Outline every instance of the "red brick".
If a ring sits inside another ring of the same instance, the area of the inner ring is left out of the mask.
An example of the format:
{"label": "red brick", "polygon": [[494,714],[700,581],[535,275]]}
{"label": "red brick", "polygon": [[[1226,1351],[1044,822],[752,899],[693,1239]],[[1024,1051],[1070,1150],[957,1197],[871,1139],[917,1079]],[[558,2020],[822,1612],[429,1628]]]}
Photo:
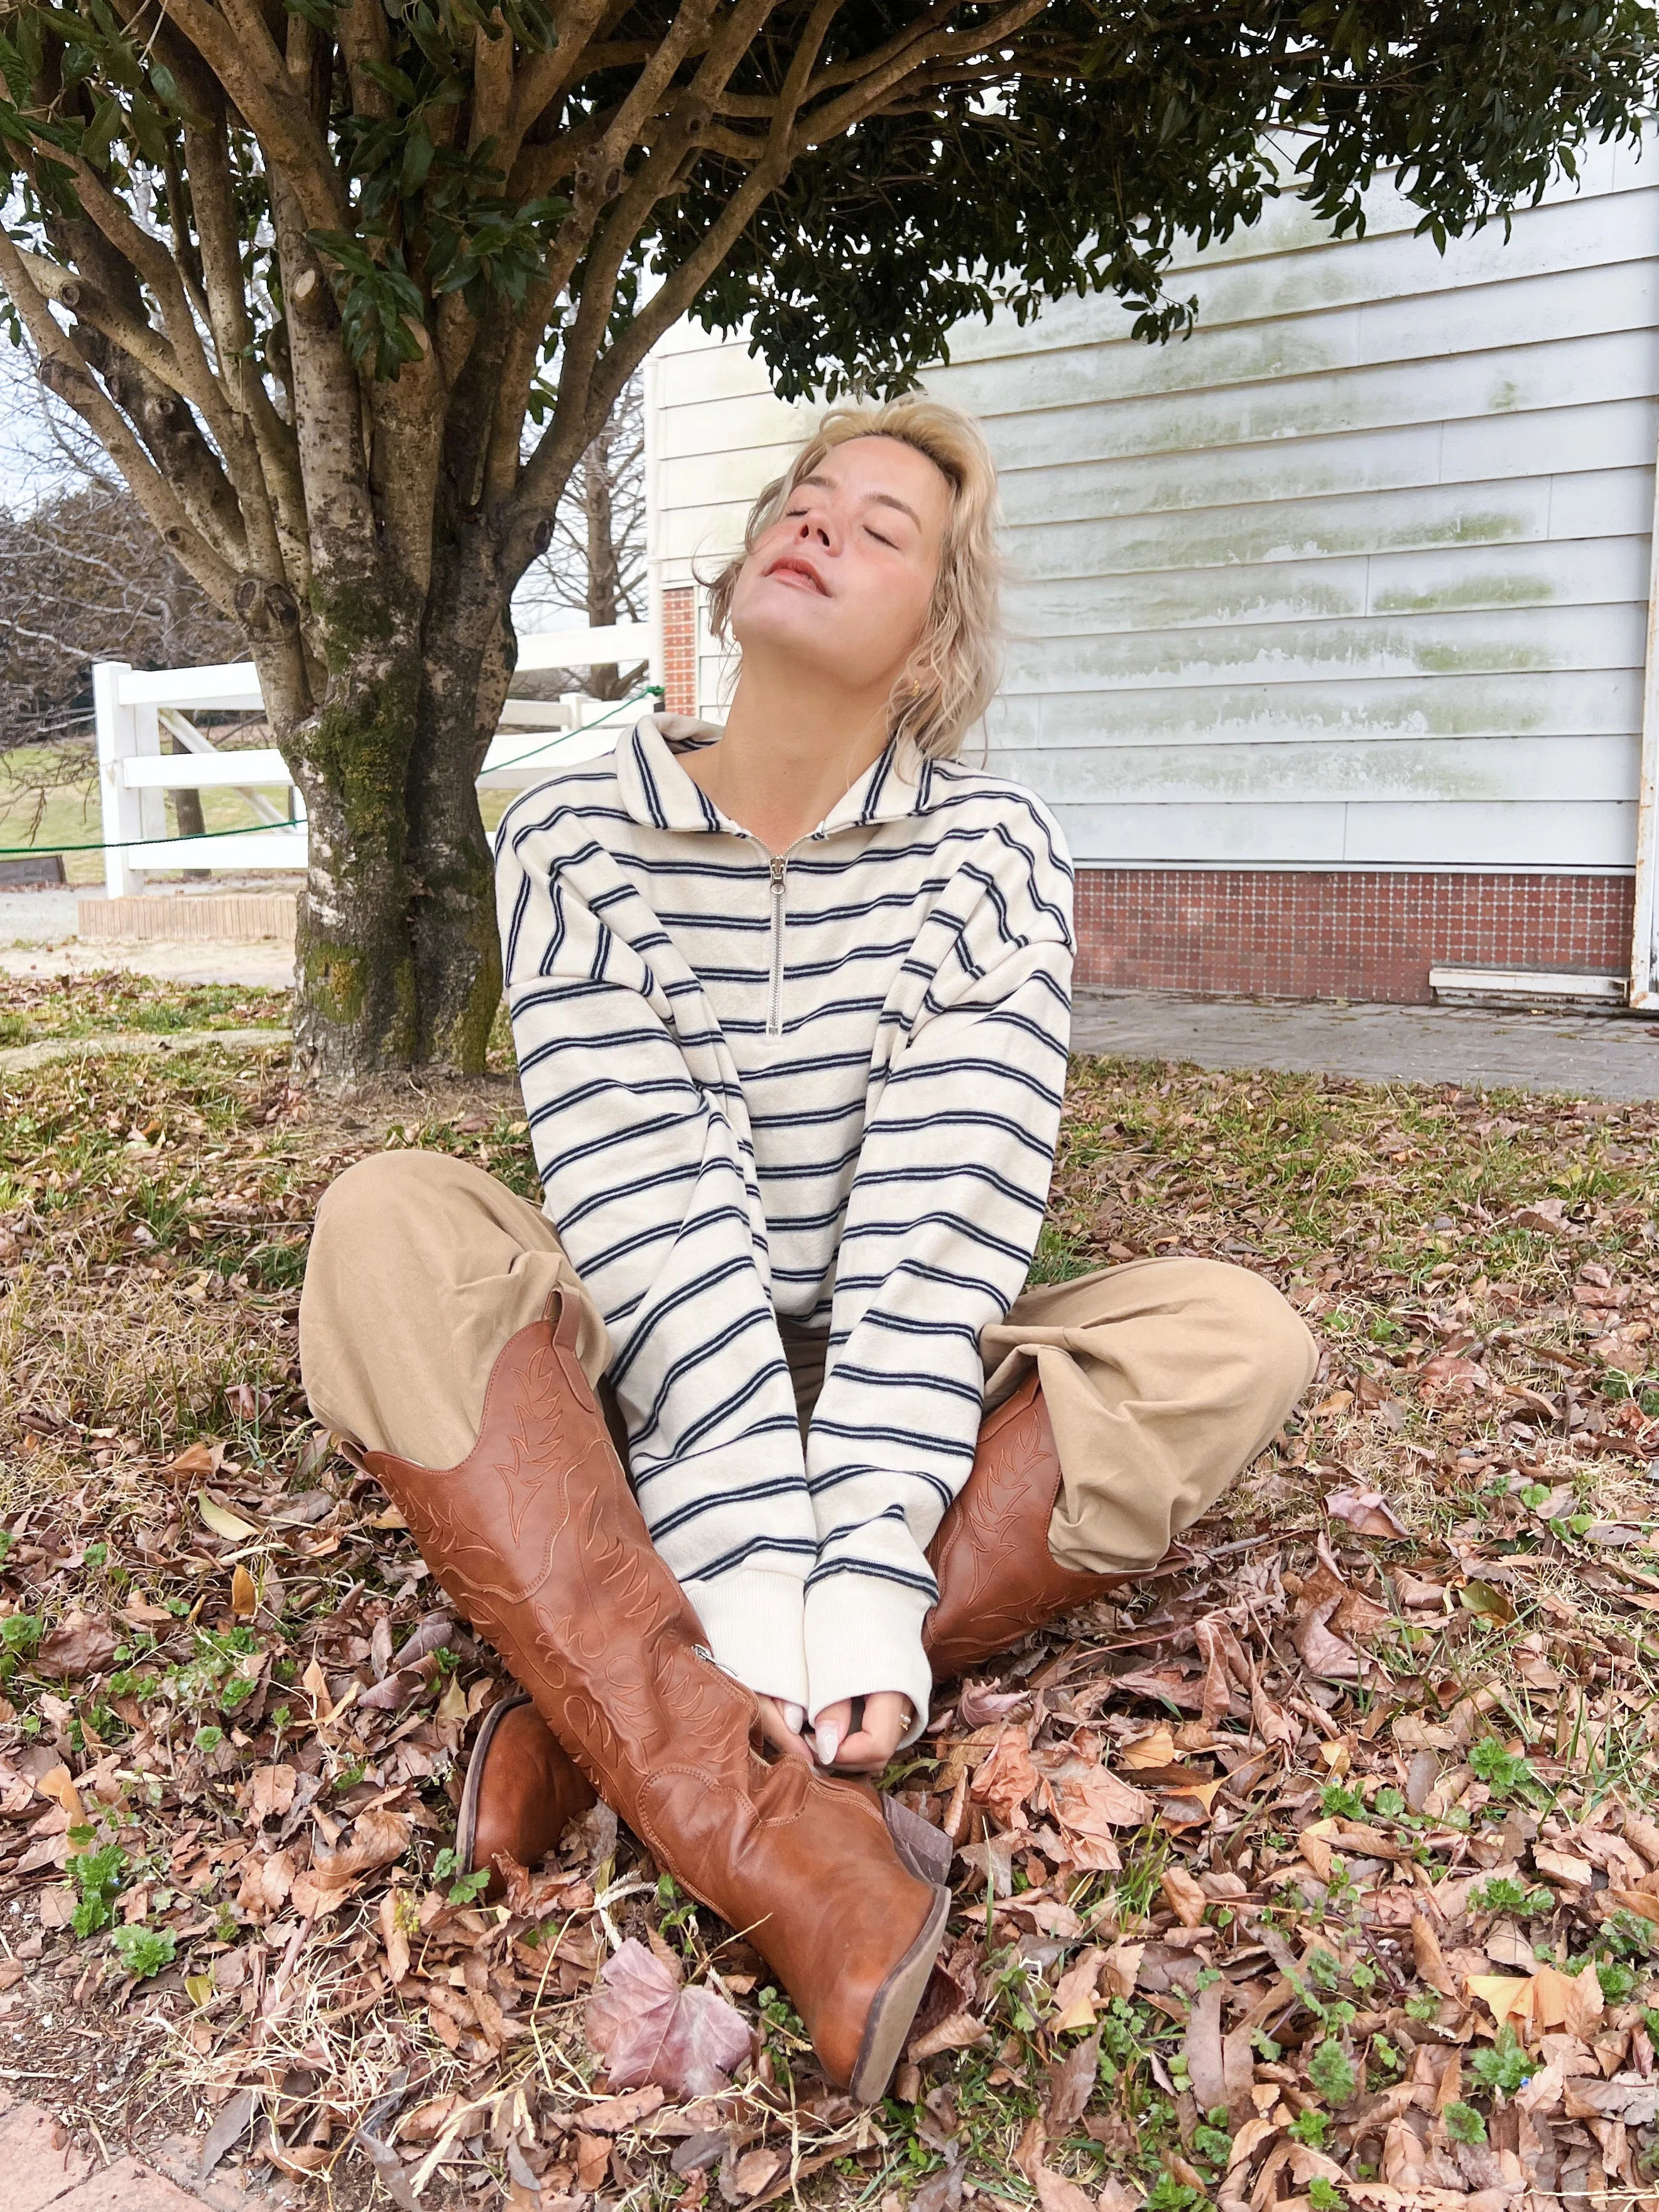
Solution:
{"label": "red brick", "polygon": [[666,588],[663,593],[663,659],[664,706],[666,711],[690,715],[696,713],[696,592],[691,586]]}
{"label": "red brick", "polygon": [[74,2146],[64,2124],[38,2106],[25,2104],[15,2106],[0,2117],[0,2172],[5,2175],[3,2198],[5,2212],[40,2212],[41,2208],[64,2203],[91,2171],[91,2160]]}
{"label": "red brick", "polygon": [[56,2212],[201,2212],[199,2201],[135,2159],[125,2156],[57,2200]]}
{"label": "red brick", "polygon": [[1628,877],[1364,872],[1083,868],[1078,878],[1079,984],[1095,988],[1167,989],[1216,994],[1411,1003],[1429,1000],[1428,969],[1440,963],[1622,973],[1626,969],[1633,911],[1633,884]]}

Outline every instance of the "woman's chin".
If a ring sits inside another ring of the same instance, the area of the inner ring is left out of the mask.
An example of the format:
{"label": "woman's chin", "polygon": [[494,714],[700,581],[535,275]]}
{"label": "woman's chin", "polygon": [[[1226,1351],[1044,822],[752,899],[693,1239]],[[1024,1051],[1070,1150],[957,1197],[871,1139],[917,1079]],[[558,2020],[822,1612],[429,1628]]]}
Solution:
{"label": "woman's chin", "polygon": [[845,611],[816,596],[799,607],[771,607],[732,626],[733,637],[752,670],[764,666],[859,695],[881,684],[887,661],[871,653],[869,635]]}

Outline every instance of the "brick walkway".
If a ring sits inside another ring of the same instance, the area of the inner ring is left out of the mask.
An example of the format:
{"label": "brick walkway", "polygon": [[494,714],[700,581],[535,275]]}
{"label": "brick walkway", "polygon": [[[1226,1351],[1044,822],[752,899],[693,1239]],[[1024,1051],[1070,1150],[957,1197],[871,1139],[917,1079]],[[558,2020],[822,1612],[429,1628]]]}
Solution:
{"label": "brick walkway", "polygon": [[15,2100],[0,2088],[0,2204],[9,2212],[281,2212],[296,2201],[286,2187],[245,2189],[239,2175],[221,2171],[203,2182],[198,2177],[199,2143],[178,2137],[161,2147],[153,2165],[126,2155],[106,2163],[76,2146],[62,2122],[37,2105]]}
{"label": "brick walkway", "polygon": [[1252,1000],[1211,1000],[1166,993],[1112,994],[1087,990],[1078,993],[1073,1042],[1078,1052],[1187,1061],[1217,1069],[1265,1068],[1338,1075],[1372,1083],[1395,1081],[1563,1091],[1623,1102],[1659,1098],[1659,1020],[1638,1017],[1490,1012],[1455,1007]]}

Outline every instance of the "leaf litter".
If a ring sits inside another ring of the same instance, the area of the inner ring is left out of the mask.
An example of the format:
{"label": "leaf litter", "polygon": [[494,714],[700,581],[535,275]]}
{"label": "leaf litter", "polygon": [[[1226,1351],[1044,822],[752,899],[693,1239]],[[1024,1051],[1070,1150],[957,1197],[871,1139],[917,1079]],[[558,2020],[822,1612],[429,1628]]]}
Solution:
{"label": "leaf litter", "polygon": [[938,1697],[928,1732],[890,1778],[904,1803],[950,1833],[957,1910],[889,2100],[866,2116],[828,2085],[757,1954],[678,1893],[602,1807],[489,1905],[447,1858],[469,1738],[504,1684],[494,1660],[441,1603],[396,1515],[314,1429],[300,1399],[293,1325],[306,1223],[332,1174],[386,1142],[443,1146],[528,1190],[532,1174],[511,1085],[389,1093],[340,1109],[290,1092],[273,1060],[202,1054],[167,1066],[62,1063],[9,1083],[0,1145],[6,1521],[0,1571],[0,2052],[59,2075],[63,2116],[140,2147],[184,2129],[209,2168],[277,2172],[303,2197],[584,2212],[623,2200],[763,2206],[786,2194],[944,2212],[974,2197],[1057,2211],[1495,2211],[1533,2199],[1645,2197],[1659,2154],[1659,1822],[1652,1811],[1652,1461],[1659,1443],[1653,1109],[1077,1062],[1040,1270],[1052,1276],[1164,1250],[1241,1259],[1278,1280],[1322,1337],[1322,1370],[1302,1409],[1165,1576],[1061,1624]]}

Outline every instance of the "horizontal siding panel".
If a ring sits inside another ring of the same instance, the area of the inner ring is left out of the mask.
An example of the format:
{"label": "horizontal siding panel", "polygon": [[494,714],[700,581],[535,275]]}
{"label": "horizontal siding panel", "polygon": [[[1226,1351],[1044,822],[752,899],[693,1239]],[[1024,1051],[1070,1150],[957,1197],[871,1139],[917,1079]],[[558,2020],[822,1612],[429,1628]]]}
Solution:
{"label": "horizontal siding panel", "polygon": [[1632,734],[1595,737],[1426,738],[1356,736],[1343,744],[1298,741],[1250,745],[1234,743],[1113,746],[1103,744],[1060,752],[1039,746],[998,755],[1056,804],[1201,803],[1239,798],[1301,803],[1334,801],[1434,801],[1624,802],[1634,789],[1639,764],[1639,739]]}
{"label": "horizontal siding panel", "polygon": [[[1175,620],[1242,619],[1245,610],[1280,605],[1316,613],[1327,592],[1341,595],[1326,611],[1387,612],[1449,603],[1471,606],[1641,598],[1645,589],[1646,538],[1634,534],[1565,542],[1550,537],[1550,484],[1547,479],[1525,488],[1525,501],[1504,496],[1516,487],[1481,487],[1477,493],[1418,489],[1359,504],[1334,501],[1203,511],[1120,522],[1029,526],[1010,535],[1012,627],[1042,630],[1050,595],[1057,587],[1092,592],[1101,628],[1166,626]],[[1183,612],[1160,619],[1157,609],[1179,604]]]}
{"label": "horizontal siding panel", "polygon": [[1296,738],[1334,743],[1390,733],[1456,737],[1530,734],[1568,737],[1635,732],[1641,727],[1641,677],[1638,670],[1601,672],[1441,676],[1393,684],[1357,680],[1290,684],[1105,690],[1002,696],[990,724],[994,743],[1012,747],[1037,738],[1048,746],[1210,741],[1246,744]]}
{"label": "horizontal siding panel", "polygon": [[1347,809],[1344,860],[1349,865],[1485,866],[1492,867],[1629,868],[1634,866],[1636,810],[1633,796],[1627,804],[1441,803],[1431,805],[1351,805]]}
{"label": "horizontal siding panel", "polygon": [[[1171,294],[1197,298],[1200,332],[1387,301],[1432,300],[1462,315],[1461,295],[1576,270],[1607,270],[1641,252],[1659,228],[1659,191],[1626,192],[1611,202],[1597,195],[1542,208],[1518,224],[1506,246],[1501,225],[1449,246],[1443,259],[1406,229],[1337,242],[1316,233],[1320,243],[1279,258],[1229,264],[1189,264]],[[1066,298],[1044,306],[1039,326],[1044,347],[1147,348],[1131,335],[1132,313],[1099,295]],[[1018,356],[1031,330],[1001,318],[959,325],[951,334],[951,359],[957,365]]]}
{"label": "horizontal siding panel", "polygon": [[1085,866],[1213,864],[1261,866],[1592,869],[1630,867],[1634,860],[1634,805],[1284,805],[1250,801],[1202,806],[1059,806],[1059,815],[1076,860]]}
{"label": "horizontal siding panel", "polygon": [[[1659,426],[1659,404],[1652,398],[1504,415],[1479,421],[1369,428],[1293,442],[1271,441],[1243,447],[1079,462],[1060,458],[1028,467],[1002,467],[1001,486],[1004,510],[1013,526],[1309,500],[1352,500],[1363,514],[1358,495],[1522,479],[1528,487],[1544,484],[1552,474],[1630,468],[1650,473]],[[717,465],[704,483],[719,482]]]}
{"label": "horizontal siding panel", "polygon": [[1341,866],[1346,811],[1345,805],[1276,805],[1253,800],[1188,805],[1068,805],[1043,795],[1055,808],[1075,861],[1081,865],[1170,864],[1188,861],[1255,865]]}
{"label": "horizontal siding panel", "polygon": [[[1652,398],[1659,389],[1659,332],[1643,331],[1582,339],[1558,339],[1403,368],[1365,368],[1260,387],[1241,386],[1201,395],[1169,394],[1094,404],[1066,404],[1003,416],[989,424],[1002,465],[1025,466],[1043,463],[1326,436],[1360,429],[1562,407],[1585,399]],[[930,374],[928,387],[970,412],[992,416],[967,371]]]}
{"label": "horizontal siding panel", "polygon": [[1611,269],[1563,271],[1523,283],[1486,285],[1441,295],[1372,304],[1271,321],[1216,328],[1201,323],[1189,337],[1158,349],[1140,343],[1044,346],[934,373],[928,385],[953,398],[952,380],[971,380],[975,410],[988,416],[1097,401],[1116,404],[1146,394],[1216,394],[1222,389],[1369,368],[1436,368],[1450,353],[1473,356],[1534,344],[1542,332],[1571,331],[1576,337],[1649,331],[1655,319],[1656,273],[1650,265],[1625,262]]}
{"label": "horizontal siding panel", "polygon": [[1588,608],[1536,608],[1502,612],[1442,612],[1430,617],[1217,628],[1201,632],[1070,633],[1062,626],[1068,610],[1051,606],[1045,638],[1010,641],[1005,687],[1012,691],[1152,686],[1168,688],[1251,680],[1287,685],[1329,678],[1334,674],[1380,678],[1416,673],[1480,675],[1534,671],[1641,669],[1644,659],[1645,611],[1628,605]]}

